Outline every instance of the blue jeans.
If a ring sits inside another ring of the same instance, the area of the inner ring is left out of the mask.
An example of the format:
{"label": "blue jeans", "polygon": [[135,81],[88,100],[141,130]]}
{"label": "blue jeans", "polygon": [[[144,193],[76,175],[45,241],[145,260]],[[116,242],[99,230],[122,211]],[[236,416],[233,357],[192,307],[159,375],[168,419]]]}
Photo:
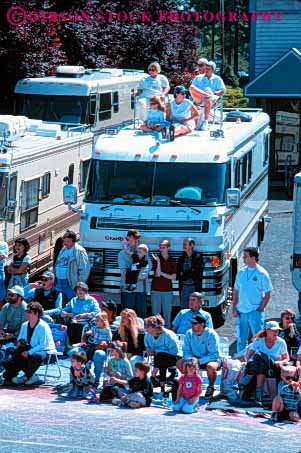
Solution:
{"label": "blue jeans", "polygon": [[5,300],[6,295],[5,280],[5,274],[4,272],[0,272],[0,302]]}
{"label": "blue jeans", "polygon": [[135,310],[137,316],[143,319],[146,318],[146,293],[142,292],[121,292],[121,301],[122,309],[127,308],[129,308]]}
{"label": "blue jeans", "polygon": [[98,384],[100,379],[101,374],[103,369],[103,367],[107,357],[106,351],[100,350],[96,350],[94,353],[93,358],[94,366],[95,380],[95,384]]}
{"label": "blue jeans", "polygon": [[180,294],[180,303],[181,309],[185,309],[189,308],[189,298],[192,293],[196,291],[195,288],[194,284],[190,284],[192,285],[184,285]]}
{"label": "blue jeans", "polygon": [[195,412],[198,404],[198,400],[195,400],[192,404],[188,403],[188,401],[186,398],[182,397],[180,397],[180,399],[178,403],[174,403],[173,406],[173,410],[176,411],[182,411],[182,412],[187,414],[191,414]]}
{"label": "blue jeans", "polygon": [[248,343],[249,333],[249,329],[251,329],[252,336],[255,336],[264,326],[264,312],[260,312],[256,310],[248,313],[239,313],[237,328],[238,337],[237,342],[237,352],[241,351],[246,348]]}
{"label": "blue jeans", "polygon": [[8,288],[12,288],[13,286],[18,285],[22,287],[23,288],[29,284],[28,274],[26,273],[24,274],[19,274],[21,275],[14,274],[16,275],[11,275],[8,286]]}
{"label": "blue jeans", "polygon": [[65,296],[68,300],[68,301],[75,297],[76,295],[76,294],[73,288],[71,288],[67,279],[56,279],[56,283],[55,285],[56,289],[62,292],[64,297]]}

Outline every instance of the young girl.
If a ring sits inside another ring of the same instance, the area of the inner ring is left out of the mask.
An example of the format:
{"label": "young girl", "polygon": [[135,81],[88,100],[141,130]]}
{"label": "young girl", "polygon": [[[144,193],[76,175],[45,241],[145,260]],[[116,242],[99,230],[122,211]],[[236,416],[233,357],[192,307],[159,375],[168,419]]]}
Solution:
{"label": "young girl", "polygon": [[174,404],[173,409],[176,411],[181,411],[184,413],[190,414],[196,412],[199,397],[202,391],[202,380],[198,374],[198,361],[192,357],[184,360],[184,374],[180,377],[179,381],[179,385],[177,393],[177,398]]}
{"label": "young girl", "polygon": [[15,240],[14,247],[14,253],[12,261],[7,270],[11,275],[9,283],[8,288],[18,285],[24,288],[29,283],[28,276],[29,271],[31,262],[31,257],[26,253],[30,250],[30,245],[27,239],[23,238],[19,238]]}
{"label": "young girl", "polygon": [[165,107],[158,96],[151,96],[150,99],[150,105],[147,111],[146,117],[144,123],[140,127],[143,132],[161,131],[164,126],[165,122]]}

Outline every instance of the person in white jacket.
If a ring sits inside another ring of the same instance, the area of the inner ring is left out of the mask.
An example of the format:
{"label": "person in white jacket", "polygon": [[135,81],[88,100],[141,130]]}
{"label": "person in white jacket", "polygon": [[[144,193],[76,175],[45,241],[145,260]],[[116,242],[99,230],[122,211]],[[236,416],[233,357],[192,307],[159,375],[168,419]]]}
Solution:
{"label": "person in white jacket", "polygon": [[[11,381],[15,384],[22,384],[31,385],[39,381],[39,377],[35,373],[48,353],[55,350],[55,346],[51,330],[47,323],[40,319],[43,313],[42,306],[37,302],[30,302],[27,306],[26,312],[28,320],[22,324],[17,344],[18,348],[12,360],[6,364],[6,368],[3,377],[6,381]],[[24,371],[24,376],[18,376],[19,371]]]}

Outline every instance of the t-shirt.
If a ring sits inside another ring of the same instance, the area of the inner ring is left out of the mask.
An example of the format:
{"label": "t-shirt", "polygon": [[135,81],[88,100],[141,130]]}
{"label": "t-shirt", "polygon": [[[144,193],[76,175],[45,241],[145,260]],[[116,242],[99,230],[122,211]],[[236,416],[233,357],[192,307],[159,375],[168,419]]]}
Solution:
{"label": "t-shirt", "polygon": [[151,108],[147,110],[146,116],[146,120],[149,125],[153,125],[162,123],[165,119],[164,111],[163,111],[159,109],[151,109]]}
{"label": "t-shirt", "polygon": [[185,398],[185,399],[189,399],[196,395],[199,385],[203,384],[202,383],[202,378],[197,374],[193,376],[182,375],[181,378],[180,376],[179,382],[182,386],[182,392],[181,396]]}
{"label": "t-shirt", "polygon": [[146,401],[146,405],[149,406],[151,403],[152,398],[153,394],[153,387],[151,382],[149,378],[147,377],[141,379],[137,377],[132,377],[128,382],[129,388],[132,393],[137,392],[141,392],[144,397]]}
{"label": "t-shirt", "polygon": [[112,333],[110,328],[100,328],[96,326],[92,329],[94,336],[94,344],[98,344],[102,342],[103,341],[111,341],[112,339]]}
{"label": "t-shirt", "polygon": [[206,327],[212,328],[213,330],[213,324],[211,314],[201,309],[197,312],[195,312],[190,309],[184,309],[180,311],[179,312],[176,317],[172,323],[173,327],[177,328],[176,329],[176,333],[179,334],[186,334],[186,333],[192,326],[192,319],[195,315],[199,314],[205,318],[206,322]]}
{"label": "t-shirt", "polygon": [[163,89],[169,87],[169,83],[167,77],[161,74],[158,74],[154,77],[150,76],[146,77],[143,81],[141,81],[138,88],[144,91],[140,94],[140,97],[144,98],[154,96],[158,96],[162,94]]}
{"label": "t-shirt", "polygon": [[[171,103],[170,108],[171,106],[171,111],[172,121],[177,123],[181,123],[186,119],[191,118],[191,112],[190,110],[193,105],[193,104],[190,100],[186,99],[184,99],[181,103],[177,103],[174,99]],[[188,126],[186,127],[192,127],[194,123],[194,120],[191,120],[184,123],[182,123]]]}
{"label": "t-shirt", "polygon": [[69,261],[73,254],[74,250],[74,246],[69,249],[65,248],[59,255],[57,261],[56,260],[55,271],[56,277],[59,279],[67,279],[68,271],[68,267]]}
{"label": "t-shirt", "polygon": [[[165,292],[172,291],[172,280],[168,279],[167,278],[162,276],[158,277],[157,278],[154,274],[154,277],[152,281],[152,291],[158,291]],[[169,257],[165,260],[161,255],[159,256],[161,268],[161,272],[172,275],[172,274],[176,274],[176,261],[173,257]],[[154,262],[154,271],[155,271],[157,267],[157,263],[155,260]]]}
{"label": "t-shirt", "polygon": [[2,326],[12,333],[20,329],[21,325],[27,320],[26,314],[26,310],[27,304],[23,301],[20,306],[16,307],[9,303],[6,303],[3,307],[0,312],[0,323],[4,325]]}
{"label": "t-shirt", "polygon": [[238,272],[235,283],[235,289],[238,291],[239,295],[237,310],[242,313],[248,313],[257,310],[265,294],[273,290],[272,284],[268,272],[261,266],[256,263],[256,267],[245,267]]}
{"label": "t-shirt", "polygon": [[272,348],[268,348],[266,344],[265,338],[260,338],[251,343],[250,348],[253,351],[257,352],[262,352],[266,354],[270,357],[275,361],[281,360],[281,356],[288,353],[286,344],[284,340],[278,337],[273,347]]}
{"label": "t-shirt", "polygon": [[191,85],[201,90],[205,90],[209,88],[213,93],[216,91],[222,90],[226,93],[226,88],[224,83],[220,76],[213,74],[212,75],[209,79],[206,75],[199,75],[194,78]]}

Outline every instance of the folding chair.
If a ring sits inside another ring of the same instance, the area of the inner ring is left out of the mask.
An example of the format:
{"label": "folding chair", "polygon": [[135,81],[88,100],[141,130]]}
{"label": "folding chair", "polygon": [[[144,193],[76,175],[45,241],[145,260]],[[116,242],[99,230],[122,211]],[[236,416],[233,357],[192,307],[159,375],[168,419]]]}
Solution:
{"label": "folding chair", "polygon": [[44,381],[45,383],[48,375],[48,371],[49,365],[51,364],[51,360],[54,356],[55,360],[55,364],[57,365],[57,367],[59,374],[57,377],[58,379],[60,378],[62,374],[59,363],[58,357],[63,355],[63,352],[58,352],[57,350],[47,351],[47,356],[45,360],[44,359],[44,363],[46,363],[46,367],[44,375]]}

